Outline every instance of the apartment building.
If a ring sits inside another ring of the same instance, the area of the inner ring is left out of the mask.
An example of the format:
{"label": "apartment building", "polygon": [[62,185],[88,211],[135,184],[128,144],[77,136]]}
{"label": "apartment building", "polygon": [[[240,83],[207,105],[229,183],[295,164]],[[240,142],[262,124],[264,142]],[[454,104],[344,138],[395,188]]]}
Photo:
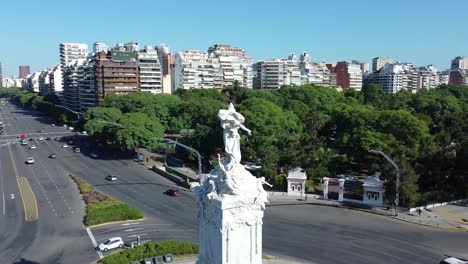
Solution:
{"label": "apartment building", "polygon": [[63,98],[63,77],[62,66],[60,65],[55,65],[51,70],[49,74],[50,89],[50,93],[54,93],[62,102]]}
{"label": "apartment building", "polygon": [[416,89],[433,89],[440,85],[440,77],[438,69],[436,68],[432,65],[429,65],[424,67],[419,67],[417,70],[417,82]]}
{"label": "apartment building", "polygon": [[393,59],[389,57],[374,57],[372,61],[372,72],[375,72],[383,68],[385,64],[389,64],[393,63]]}
{"label": "apartment building", "polygon": [[260,61],[254,64],[254,88],[259,89],[264,89],[273,90],[278,89],[285,85],[301,85],[301,72],[299,68],[298,62],[293,55],[286,59],[281,59],[265,61]]}
{"label": "apartment building", "polygon": [[324,63],[313,62],[308,53],[305,52],[300,55],[299,62],[299,67],[301,74],[301,84],[313,84],[328,87],[330,86],[330,71]]}
{"label": "apartment building", "polygon": [[88,45],[83,43],[61,43],[59,47],[60,49],[60,64],[64,67],[74,63],[74,61],[81,59],[86,59],[88,56]]}
{"label": "apartment building", "polygon": [[63,74],[63,104],[67,107],[75,111],[80,111],[80,94],[79,81],[80,79],[78,74],[83,66],[87,63],[87,59],[77,59],[72,62],[66,66],[64,66],[62,70]]}
{"label": "apartment building", "polygon": [[174,93],[175,89],[172,85],[172,78],[171,74],[172,72],[171,67],[173,67],[175,58],[174,54],[170,53],[169,47],[167,45],[163,44],[159,44],[156,48],[158,55],[159,61],[161,66],[162,78],[162,87],[163,93],[169,94]]}
{"label": "apartment building", "polygon": [[106,52],[110,49],[109,48],[108,45],[103,42],[95,42],[93,45],[93,53]]}
{"label": "apartment building", "polygon": [[449,74],[449,83],[451,84],[468,86],[468,57],[459,56],[454,58],[451,62],[451,66]]}
{"label": "apartment building", "polygon": [[418,71],[413,66],[411,63],[392,63],[390,64],[386,64],[383,68],[378,71],[371,74],[367,75],[364,81],[366,83],[376,83],[381,85],[383,93],[396,93],[402,90],[406,90],[415,93],[419,89],[418,86],[420,82],[422,86],[430,83],[430,77],[423,77],[419,79]]}
{"label": "apartment building", "polygon": [[173,87],[176,89],[223,89],[224,78],[219,58],[209,57],[207,53],[200,52],[199,50],[186,50],[175,54],[174,65],[172,69],[172,73]]}
{"label": "apartment building", "polygon": [[341,88],[351,88],[360,91],[362,88],[362,76],[361,65],[354,63],[345,61],[337,62],[335,67],[336,79],[336,87]]}
{"label": "apartment building", "polygon": [[162,70],[161,65],[159,59],[158,52],[148,45],[144,50],[137,52],[137,56],[139,71],[139,85],[141,91],[150,92],[156,94],[163,93],[162,84]]}
{"label": "apartment building", "polygon": [[30,73],[30,67],[27,65],[20,65],[19,68],[19,78],[23,79],[27,77]]}
{"label": "apartment building", "polygon": [[46,95],[50,93],[50,77],[51,69],[45,69],[39,72],[38,84],[39,86],[39,94],[42,95]]}
{"label": "apartment building", "polygon": [[63,104],[69,108],[75,111],[79,111],[79,98],[78,75],[78,71],[81,66],[85,63],[88,56],[88,45],[83,43],[61,43],[59,47],[60,55],[60,64],[62,68],[63,78]]}
{"label": "apartment building", "polygon": [[208,56],[211,58],[218,58],[220,63],[223,74],[223,87],[230,87],[236,84],[242,87],[252,88],[253,84],[252,59],[251,57],[246,56],[244,49],[235,47],[231,47],[230,45],[221,44],[217,44],[208,48]]}

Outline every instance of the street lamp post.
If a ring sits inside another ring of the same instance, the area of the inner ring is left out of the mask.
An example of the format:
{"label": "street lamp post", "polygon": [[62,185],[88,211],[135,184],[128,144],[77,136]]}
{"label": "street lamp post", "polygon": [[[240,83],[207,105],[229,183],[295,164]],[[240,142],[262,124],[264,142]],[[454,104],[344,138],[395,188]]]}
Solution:
{"label": "street lamp post", "polygon": [[369,151],[369,152],[375,154],[379,154],[383,156],[396,170],[396,187],[395,206],[395,215],[397,215],[397,209],[399,205],[399,195],[400,177],[400,170],[397,164],[387,155],[383,152],[378,150],[372,150],[374,149],[370,150]]}
{"label": "street lamp post", "polygon": [[[199,173],[198,171],[199,179],[200,183],[202,183],[202,173],[201,156],[199,152],[195,149],[191,147],[171,139],[166,138],[152,137],[153,138],[149,138],[149,140],[154,140],[159,141],[172,143],[184,148],[196,154],[198,158],[198,163]],[[113,125],[122,128],[126,128],[126,127],[120,124],[113,122],[106,121],[102,120],[95,120],[95,122]]]}
{"label": "street lamp post", "polygon": [[162,138],[154,137],[149,139],[151,140],[155,140],[159,141],[172,143],[182,147],[196,154],[198,158],[198,164],[199,172],[198,172],[200,184],[202,181],[202,172],[201,157],[200,153],[195,149],[171,139],[166,138]]}
{"label": "street lamp post", "polygon": [[77,115],[77,122],[80,118],[80,113],[73,110],[67,107],[59,105],[56,105],[52,103],[45,101],[41,101],[41,103],[43,103],[51,105],[57,107],[62,108],[71,112]]}

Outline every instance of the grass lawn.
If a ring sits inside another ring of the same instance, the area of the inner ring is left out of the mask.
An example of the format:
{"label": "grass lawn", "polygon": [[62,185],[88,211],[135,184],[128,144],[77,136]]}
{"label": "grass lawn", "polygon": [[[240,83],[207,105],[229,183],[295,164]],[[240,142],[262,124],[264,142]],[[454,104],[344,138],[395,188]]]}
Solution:
{"label": "grass lawn", "polygon": [[70,176],[78,186],[86,205],[86,211],[87,213],[85,223],[88,226],[96,225],[110,222],[119,221],[140,219],[143,217],[140,211],[104,194],[104,193],[98,191],[91,185],[83,181],[77,176],[71,173]]}

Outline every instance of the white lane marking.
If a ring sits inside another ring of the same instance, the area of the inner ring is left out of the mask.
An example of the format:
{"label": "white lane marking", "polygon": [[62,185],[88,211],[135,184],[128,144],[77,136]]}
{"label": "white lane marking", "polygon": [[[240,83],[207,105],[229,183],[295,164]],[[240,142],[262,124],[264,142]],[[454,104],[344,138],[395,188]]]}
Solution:
{"label": "white lane marking", "polygon": [[134,225],[140,224],[140,222],[136,222],[134,223],[126,223],[122,224],[123,226]]}
{"label": "white lane marking", "polygon": [[[97,247],[97,243],[90,229],[88,228],[86,228],[86,230],[91,240],[91,241],[94,246],[95,249]],[[103,257],[103,256],[102,252],[101,252],[97,250],[96,251],[101,260]]]}
{"label": "white lane marking", "polygon": [[6,211],[5,206],[5,199],[3,191],[2,190],[3,200],[3,214],[4,216],[6,212],[5,209]]}
{"label": "white lane marking", "polygon": [[137,235],[132,235],[126,237],[130,238],[134,237],[148,235],[146,234],[135,234]]}
{"label": "white lane marking", "polygon": [[136,228],[134,229],[129,229],[123,231],[125,232],[130,232],[143,229],[145,228]]}

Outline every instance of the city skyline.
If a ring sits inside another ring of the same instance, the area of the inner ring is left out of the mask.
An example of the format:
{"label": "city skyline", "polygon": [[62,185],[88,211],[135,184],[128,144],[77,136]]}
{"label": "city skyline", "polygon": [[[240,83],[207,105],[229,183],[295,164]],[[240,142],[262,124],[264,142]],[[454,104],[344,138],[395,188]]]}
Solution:
{"label": "city skyline", "polygon": [[[209,47],[215,44],[227,44],[245,49],[248,56],[252,57],[253,61],[285,58],[291,53],[299,54],[305,51],[309,53],[313,60],[331,62],[357,60],[370,63],[374,57],[390,57],[397,61],[411,62],[416,66],[432,64],[441,70],[449,69],[451,58],[468,55],[467,41],[468,33],[463,27],[468,21],[463,12],[468,6],[468,2],[458,0],[447,3],[436,1],[426,1],[420,4],[401,0],[376,4],[372,1],[350,2],[346,1],[308,2],[298,0],[288,2],[290,8],[285,8],[282,1],[260,1],[252,3],[245,1],[237,1],[233,4],[208,1],[203,4],[183,0],[176,3],[154,3],[150,1],[140,1],[135,4],[136,14],[128,13],[128,8],[118,4],[95,3],[87,0],[73,8],[59,1],[49,1],[45,4],[32,1],[20,2],[10,2],[9,9],[23,11],[20,19],[15,12],[4,13],[4,20],[10,23],[2,29],[4,36],[9,36],[10,41],[2,42],[0,58],[3,68],[3,76],[17,75],[19,65],[30,65],[33,72],[59,63],[58,47],[61,42],[82,42],[90,45],[96,41],[102,41],[111,46],[120,43],[135,41],[143,45],[167,44],[173,52],[196,49],[206,52]],[[93,10],[104,10],[99,13],[99,19],[88,19]],[[110,23],[117,17],[122,18],[118,23]],[[70,21],[69,17],[77,18]]]}

